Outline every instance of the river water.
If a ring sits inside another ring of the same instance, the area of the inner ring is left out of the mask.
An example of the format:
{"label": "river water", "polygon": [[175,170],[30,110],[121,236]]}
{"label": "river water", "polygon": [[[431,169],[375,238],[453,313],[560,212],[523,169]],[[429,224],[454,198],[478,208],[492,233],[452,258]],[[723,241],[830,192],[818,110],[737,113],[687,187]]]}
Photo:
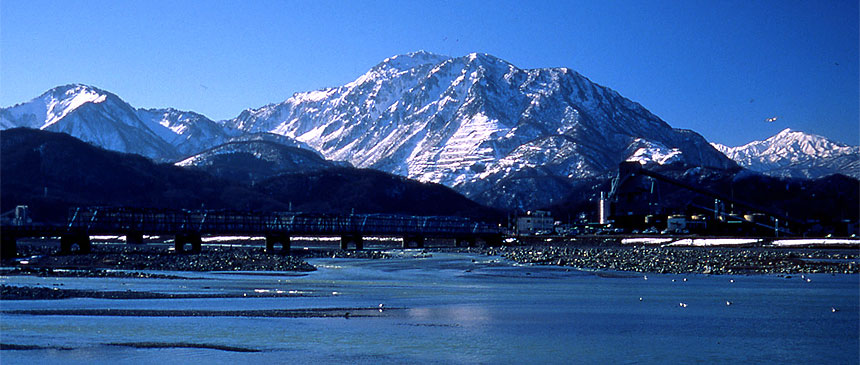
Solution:
{"label": "river water", "polygon": [[[406,250],[403,257],[383,260],[337,259],[310,259],[320,270],[309,273],[178,273],[189,279],[148,279],[1,277],[3,284],[118,291],[128,290],[167,293],[242,293],[276,291],[299,293],[308,297],[272,298],[110,300],[82,298],[55,300],[0,302],[1,310],[38,309],[169,309],[228,310],[385,307],[379,316],[364,318],[166,317],[134,317],[1,314],[0,319],[0,343],[51,348],[0,351],[2,364],[63,363],[67,364],[164,363],[642,363],[860,363],[860,275],[817,274],[787,278],[774,275],[734,276],[674,275],[579,271],[550,266],[519,266],[495,257],[448,253],[421,255],[420,251]],[[170,347],[183,342],[259,350],[255,352],[236,352],[229,349]],[[107,344],[147,342],[169,344],[158,348],[137,348]]]}

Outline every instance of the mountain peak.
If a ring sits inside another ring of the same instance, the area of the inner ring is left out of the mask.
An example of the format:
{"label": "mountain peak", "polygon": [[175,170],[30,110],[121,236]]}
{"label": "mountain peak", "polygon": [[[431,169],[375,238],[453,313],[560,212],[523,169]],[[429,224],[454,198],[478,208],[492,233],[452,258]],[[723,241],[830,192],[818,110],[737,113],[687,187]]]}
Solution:
{"label": "mountain peak", "polygon": [[18,104],[7,109],[3,116],[3,125],[10,124],[19,126],[11,120],[20,119],[25,115],[31,115],[35,117],[27,117],[26,127],[44,129],[54,124],[78,108],[88,103],[98,104],[104,102],[109,98],[118,98],[110,93],[93,86],[78,83],[58,86],[47,91],[29,102]]}
{"label": "mountain peak", "polygon": [[778,133],[776,134],[779,135],[785,135],[796,132],[790,128],[786,128],[784,129]]}
{"label": "mountain peak", "polygon": [[432,57],[451,58],[448,56],[442,55],[431,52],[424,50],[417,50],[419,51],[410,52],[405,54],[405,56],[412,57]]}
{"label": "mountain peak", "polygon": [[766,140],[771,143],[777,143],[785,145],[790,144],[810,145],[817,149],[831,149],[835,147],[850,147],[846,144],[832,140],[826,137],[789,128],[786,128],[781,131],[772,137],[771,137]]}
{"label": "mountain peak", "polygon": [[425,51],[420,50],[418,51],[405,54],[392,56],[385,59],[374,68],[379,68],[383,67],[401,70],[406,70],[428,64],[437,64],[452,58],[448,56],[440,55]]}
{"label": "mountain peak", "polygon": [[791,139],[793,140],[814,138],[815,139],[822,139],[823,137],[788,128],[783,129],[783,130],[767,139],[769,141],[777,141],[781,140],[783,141]]}
{"label": "mountain peak", "polygon": [[97,103],[105,101],[109,97],[117,97],[113,94],[97,87],[85,84],[77,83],[58,86],[47,91],[33,100],[41,99],[68,100],[77,99],[71,105],[79,106],[86,102],[92,102]]}
{"label": "mountain peak", "polygon": [[499,58],[487,53],[475,52],[473,52],[468,54],[464,57],[466,57],[470,60],[477,60],[475,59],[488,60],[495,61],[500,60]]}
{"label": "mountain peak", "polygon": [[482,53],[474,52],[460,58],[464,59],[466,64],[473,64],[479,66],[490,66],[499,65],[505,67],[512,66],[510,63],[502,59],[487,53]]}
{"label": "mountain peak", "polygon": [[107,92],[99,88],[94,86],[81,83],[73,83],[71,84],[61,85],[53,88],[49,90],[46,94],[50,93],[55,94],[57,93],[72,94],[84,92],[106,94]]}

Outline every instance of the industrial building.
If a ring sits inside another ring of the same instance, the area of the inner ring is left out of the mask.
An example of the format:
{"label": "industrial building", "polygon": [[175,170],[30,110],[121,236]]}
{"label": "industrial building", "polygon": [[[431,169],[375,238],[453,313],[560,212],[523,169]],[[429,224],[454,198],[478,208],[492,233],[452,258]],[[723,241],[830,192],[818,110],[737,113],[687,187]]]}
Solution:
{"label": "industrial building", "polygon": [[546,211],[528,211],[525,216],[518,217],[516,223],[516,233],[519,235],[533,235],[550,234],[554,232],[554,222],[550,213]]}

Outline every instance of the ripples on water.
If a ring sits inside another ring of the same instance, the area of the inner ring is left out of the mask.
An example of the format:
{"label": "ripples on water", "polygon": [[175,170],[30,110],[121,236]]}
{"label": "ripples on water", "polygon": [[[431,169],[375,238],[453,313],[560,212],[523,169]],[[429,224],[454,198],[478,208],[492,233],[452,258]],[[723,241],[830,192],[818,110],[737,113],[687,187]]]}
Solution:
{"label": "ripples on water", "polygon": [[[209,293],[296,292],[311,296],[291,298],[170,299],[118,300],[81,298],[51,301],[4,301],[1,309],[88,309],[243,310],[375,307],[382,303],[386,309],[380,318],[123,317],[0,315],[0,339],[1,343],[71,349],[7,350],[0,352],[2,363],[232,363],[572,363],[730,363],[858,363],[858,322],[858,275],[807,275],[812,281],[768,275],[746,276],[664,275],[615,272],[586,272],[548,266],[518,266],[490,257],[436,253],[431,257],[382,260],[311,259],[320,270],[301,276],[272,273],[187,273],[187,280],[143,279],[3,277],[4,284],[52,286],[74,289],[152,291],[170,293]],[[112,345],[148,342],[151,346]],[[260,350],[251,353],[235,349]]]}

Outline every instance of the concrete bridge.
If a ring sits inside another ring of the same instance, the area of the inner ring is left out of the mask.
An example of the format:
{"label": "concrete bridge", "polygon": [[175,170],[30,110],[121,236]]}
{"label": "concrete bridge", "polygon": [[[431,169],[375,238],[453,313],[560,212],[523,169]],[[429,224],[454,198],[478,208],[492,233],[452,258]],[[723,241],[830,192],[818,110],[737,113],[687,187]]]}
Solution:
{"label": "concrete bridge", "polygon": [[66,226],[6,225],[0,227],[1,248],[0,257],[14,257],[17,252],[17,239],[28,237],[60,237],[61,252],[71,253],[76,245],[81,253],[90,252],[92,245],[89,236],[98,235],[125,236],[127,244],[142,244],[144,235],[173,235],[176,252],[201,252],[202,236],[233,235],[265,237],[267,253],[288,253],[291,247],[290,237],[301,236],[340,237],[340,249],[347,249],[351,246],[359,250],[363,249],[365,236],[402,238],[402,248],[423,247],[426,238],[445,238],[454,239],[457,246],[471,246],[480,241],[488,245],[501,245],[502,235],[498,227],[461,217],[439,216],[418,216],[367,214],[333,215],[288,212],[264,213],[212,210],[174,210],[107,207],[71,208]]}

